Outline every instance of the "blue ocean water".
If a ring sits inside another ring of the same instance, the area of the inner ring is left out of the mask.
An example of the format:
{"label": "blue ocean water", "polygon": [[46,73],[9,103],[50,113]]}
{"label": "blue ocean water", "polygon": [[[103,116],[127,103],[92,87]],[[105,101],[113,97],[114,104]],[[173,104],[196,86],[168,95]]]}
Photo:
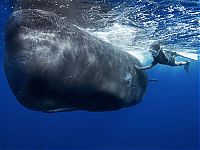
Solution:
{"label": "blue ocean water", "polygon": [[[190,149],[199,149],[200,140],[199,137],[200,132],[199,129],[199,101],[200,97],[199,92],[199,61],[192,61],[189,75],[184,71],[183,67],[172,67],[159,65],[148,71],[147,72],[149,79],[156,79],[160,82],[149,82],[148,89],[142,102],[135,106],[111,112],[92,113],[83,111],[49,114],[28,110],[19,104],[12,93],[10,89],[5,76],[3,66],[4,36],[4,26],[9,15],[12,9],[9,0],[4,1],[2,0],[0,4],[0,41],[1,47],[0,54],[0,149],[96,149]],[[200,10],[198,1],[184,1],[180,0],[172,1],[164,1],[136,0],[131,3],[126,1],[126,5],[121,6],[122,9],[116,8],[113,12],[119,12],[124,15],[128,13],[132,18],[125,23],[131,27],[147,29],[140,35],[140,42],[136,41],[137,45],[131,45],[136,48],[154,40],[162,39],[166,48],[187,49],[193,50],[191,51],[199,54],[199,41],[200,37],[199,24]],[[124,16],[113,19],[124,25]],[[120,4],[125,4],[121,1],[116,1]],[[159,7],[154,11],[155,6]]]}

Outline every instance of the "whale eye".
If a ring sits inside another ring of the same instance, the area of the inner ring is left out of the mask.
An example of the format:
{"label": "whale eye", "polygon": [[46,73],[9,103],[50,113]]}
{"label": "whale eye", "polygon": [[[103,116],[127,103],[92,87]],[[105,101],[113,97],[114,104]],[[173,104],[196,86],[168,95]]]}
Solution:
{"label": "whale eye", "polygon": [[132,83],[132,81],[133,79],[131,74],[130,73],[126,73],[125,77],[124,78],[124,79],[126,86],[130,87]]}

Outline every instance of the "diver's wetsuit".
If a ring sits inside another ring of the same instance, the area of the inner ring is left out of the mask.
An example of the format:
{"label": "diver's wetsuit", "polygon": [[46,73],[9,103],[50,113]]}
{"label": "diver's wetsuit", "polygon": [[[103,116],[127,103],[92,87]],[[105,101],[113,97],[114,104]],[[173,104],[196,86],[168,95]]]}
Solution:
{"label": "diver's wetsuit", "polygon": [[142,67],[136,66],[135,67],[140,70],[144,70],[152,68],[154,66],[159,63],[160,64],[172,66],[179,66],[184,65],[184,69],[189,73],[189,61],[185,62],[183,61],[177,62],[174,58],[178,56],[176,52],[174,52],[163,50],[161,48],[158,50],[150,50],[150,51],[152,54],[153,59],[154,59],[152,63],[150,64],[152,65]]}
{"label": "diver's wetsuit", "polygon": [[175,61],[175,57],[177,56],[175,52],[165,51],[164,51],[160,49],[161,50],[157,51],[151,50],[152,54],[152,56],[154,60],[152,63],[152,64],[156,64],[159,63],[165,65],[176,66]]}

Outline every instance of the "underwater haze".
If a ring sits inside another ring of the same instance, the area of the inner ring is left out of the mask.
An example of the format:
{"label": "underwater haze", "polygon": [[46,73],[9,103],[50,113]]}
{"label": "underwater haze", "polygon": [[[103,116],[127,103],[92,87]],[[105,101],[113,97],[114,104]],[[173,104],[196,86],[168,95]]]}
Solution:
{"label": "underwater haze", "polygon": [[[200,141],[200,115],[199,75],[200,31],[200,2],[192,0],[112,0],[102,0],[105,5],[113,6],[111,10],[100,13],[94,8],[90,10],[86,16],[86,20],[96,22],[99,28],[89,28],[81,29],[105,41],[118,46],[123,50],[133,55],[139,59],[143,65],[151,64],[152,59],[148,49],[150,44],[155,41],[160,41],[163,49],[186,53],[190,55],[198,57],[198,60],[191,60],[189,76],[182,67],[174,67],[159,65],[147,71],[149,82],[147,91],[141,103],[131,107],[109,112],[88,112],[84,111],[53,113],[45,113],[28,110],[19,103],[14,96],[8,84],[4,71],[4,53],[5,49],[4,36],[4,30],[7,20],[13,9],[11,0],[0,0],[0,149],[191,149],[199,149]],[[179,57],[178,60],[187,60],[189,59]]]}

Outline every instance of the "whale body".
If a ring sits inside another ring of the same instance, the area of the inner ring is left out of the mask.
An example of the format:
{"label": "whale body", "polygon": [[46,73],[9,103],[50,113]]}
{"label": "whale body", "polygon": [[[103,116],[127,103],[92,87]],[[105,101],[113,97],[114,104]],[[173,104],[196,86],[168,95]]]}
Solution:
{"label": "whale body", "polygon": [[[84,31],[81,27],[86,27],[93,26],[95,23],[90,23],[81,18],[83,12],[91,8],[90,3],[81,0],[69,1],[60,0],[54,1],[45,0],[37,1],[32,0],[28,1],[22,0],[14,2],[14,10],[8,21],[5,32],[5,38],[6,48],[4,61],[5,71],[8,82],[15,96],[20,103],[28,109],[45,112],[55,112],[81,110],[90,111],[111,111],[135,105],[141,101],[145,93],[147,86],[147,77],[144,71],[136,70],[135,65],[141,66],[140,62],[133,56],[110,44]],[[74,8],[81,8],[84,3],[84,8],[75,12]],[[93,5],[95,4],[100,5],[99,2],[91,1]],[[54,5],[49,2],[57,2],[59,5]],[[61,4],[63,9],[58,9],[57,7],[61,8]]]}

